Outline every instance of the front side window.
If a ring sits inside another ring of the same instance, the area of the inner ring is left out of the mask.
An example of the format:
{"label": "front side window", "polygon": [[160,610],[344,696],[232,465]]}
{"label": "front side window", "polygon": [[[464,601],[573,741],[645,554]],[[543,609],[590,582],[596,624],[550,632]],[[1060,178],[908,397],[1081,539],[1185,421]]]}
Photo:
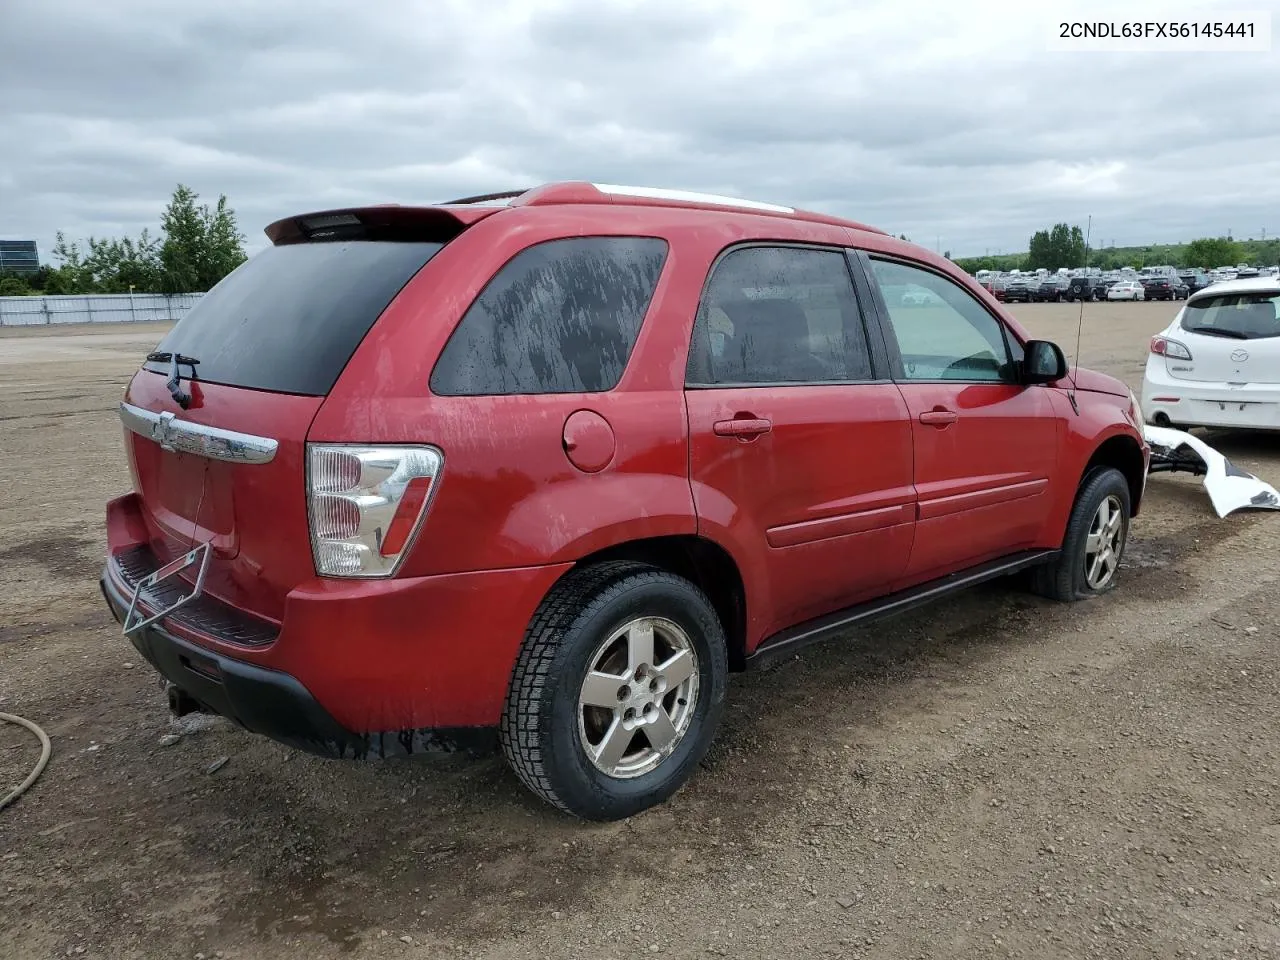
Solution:
{"label": "front side window", "polygon": [[873,375],[863,322],[844,253],[829,250],[792,247],[745,247],[727,253],[715,266],[696,317],[687,373],[688,384],[698,386],[867,381]]}
{"label": "front side window", "polygon": [[617,385],[625,368],[665,262],[668,245],[662,239],[631,237],[582,237],[545,242],[522,251],[498,272],[463,316],[433,370],[429,387],[438,395],[459,396],[605,392]]}
{"label": "front side window", "polygon": [[1015,373],[1002,325],[970,294],[952,281],[930,271],[898,262],[872,258],[869,264],[887,307],[890,326],[899,348],[905,380],[954,380],[988,382],[1014,382]]}

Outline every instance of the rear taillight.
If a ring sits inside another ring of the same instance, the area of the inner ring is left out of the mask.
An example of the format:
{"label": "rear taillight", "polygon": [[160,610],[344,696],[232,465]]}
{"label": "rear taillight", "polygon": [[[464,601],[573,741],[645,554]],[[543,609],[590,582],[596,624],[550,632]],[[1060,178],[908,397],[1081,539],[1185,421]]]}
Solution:
{"label": "rear taillight", "polygon": [[385,577],[393,575],[420,528],[441,475],[444,455],[436,448],[424,446],[369,446],[308,444],[308,507],[315,568],[319,575],[339,577]]}
{"label": "rear taillight", "polygon": [[1193,359],[1189,349],[1180,342],[1160,336],[1156,336],[1151,339],[1150,348],[1151,353],[1169,358],[1189,361]]}

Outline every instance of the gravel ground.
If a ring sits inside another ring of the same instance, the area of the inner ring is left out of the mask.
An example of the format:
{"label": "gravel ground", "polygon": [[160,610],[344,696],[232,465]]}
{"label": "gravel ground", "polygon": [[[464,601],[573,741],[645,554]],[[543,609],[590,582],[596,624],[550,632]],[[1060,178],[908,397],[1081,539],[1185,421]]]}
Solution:
{"label": "gravel ground", "polygon": [[[175,727],[153,674],[121,636],[97,594],[104,501],[128,487],[114,407],[125,381],[162,329],[132,327],[105,331],[0,333],[0,709],[39,721],[54,739],[54,759],[32,792],[0,815],[0,957],[140,958],[533,957],[1242,957],[1280,954],[1280,681],[1276,587],[1280,517],[1259,513],[1216,519],[1197,478],[1153,477],[1117,592],[1086,605],[1054,606],[998,583],[808,652],[768,673],[734,677],[725,725],[699,776],[667,805],[621,824],[585,825],[556,814],[524,792],[498,759],[349,763],[315,760],[206,717]],[[1124,303],[1086,307],[1083,360],[1138,385],[1148,337],[1169,317],[1169,305]],[[1251,472],[1280,482],[1280,439],[1216,433],[1209,440]],[[1076,307],[1031,304],[1016,311],[1031,329],[1074,350]],[[37,755],[33,737],[0,725],[0,786],[21,780]]]}

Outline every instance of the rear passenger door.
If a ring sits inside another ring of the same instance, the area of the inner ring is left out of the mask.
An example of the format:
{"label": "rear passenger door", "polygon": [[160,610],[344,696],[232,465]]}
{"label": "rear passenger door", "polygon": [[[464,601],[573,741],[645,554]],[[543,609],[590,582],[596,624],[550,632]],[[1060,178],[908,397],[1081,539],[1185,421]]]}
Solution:
{"label": "rear passenger door", "polygon": [[874,284],[893,371],[910,413],[914,442],[914,479],[919,501],[915,541],[903,585],[930,579],[1033,545],[1044,525],[1050,483],[1065,427],[1048,387],[1019,384],[1017,370],[1023,347],[1001,320],[959,284],[923,264],[871,255],[864,259]]}
{"label": "rear passenger door", "polygon": [[877,594],[903,573],[910,551],[914,518],[911,431],[905,402],[889,378],[885,353],[872,354],[846,253],[837,249],[754,244],[729,250],[713,266],[698,309],[688,363],[686,395],[690,432],[690,471],[700,532],[731,548],[746,581],[749,643],[799,622]]}

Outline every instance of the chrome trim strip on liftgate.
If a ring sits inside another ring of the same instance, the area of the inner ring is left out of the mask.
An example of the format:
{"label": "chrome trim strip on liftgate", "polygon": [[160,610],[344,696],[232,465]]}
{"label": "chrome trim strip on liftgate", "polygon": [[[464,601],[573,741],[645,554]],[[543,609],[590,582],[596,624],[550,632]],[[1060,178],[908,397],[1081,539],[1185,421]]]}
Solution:
{"label": "chrome trim strip on liftgate", "polygon": [[174,414],[167,412],[156,413],[122,401],[119,413],[123,425],[133,433],[156,442],[165,450],[189,453],[208,458],[236,463],[253,464],[265,464],[274,459],[278,446],[277,440],[203,425],[176,418]]}

